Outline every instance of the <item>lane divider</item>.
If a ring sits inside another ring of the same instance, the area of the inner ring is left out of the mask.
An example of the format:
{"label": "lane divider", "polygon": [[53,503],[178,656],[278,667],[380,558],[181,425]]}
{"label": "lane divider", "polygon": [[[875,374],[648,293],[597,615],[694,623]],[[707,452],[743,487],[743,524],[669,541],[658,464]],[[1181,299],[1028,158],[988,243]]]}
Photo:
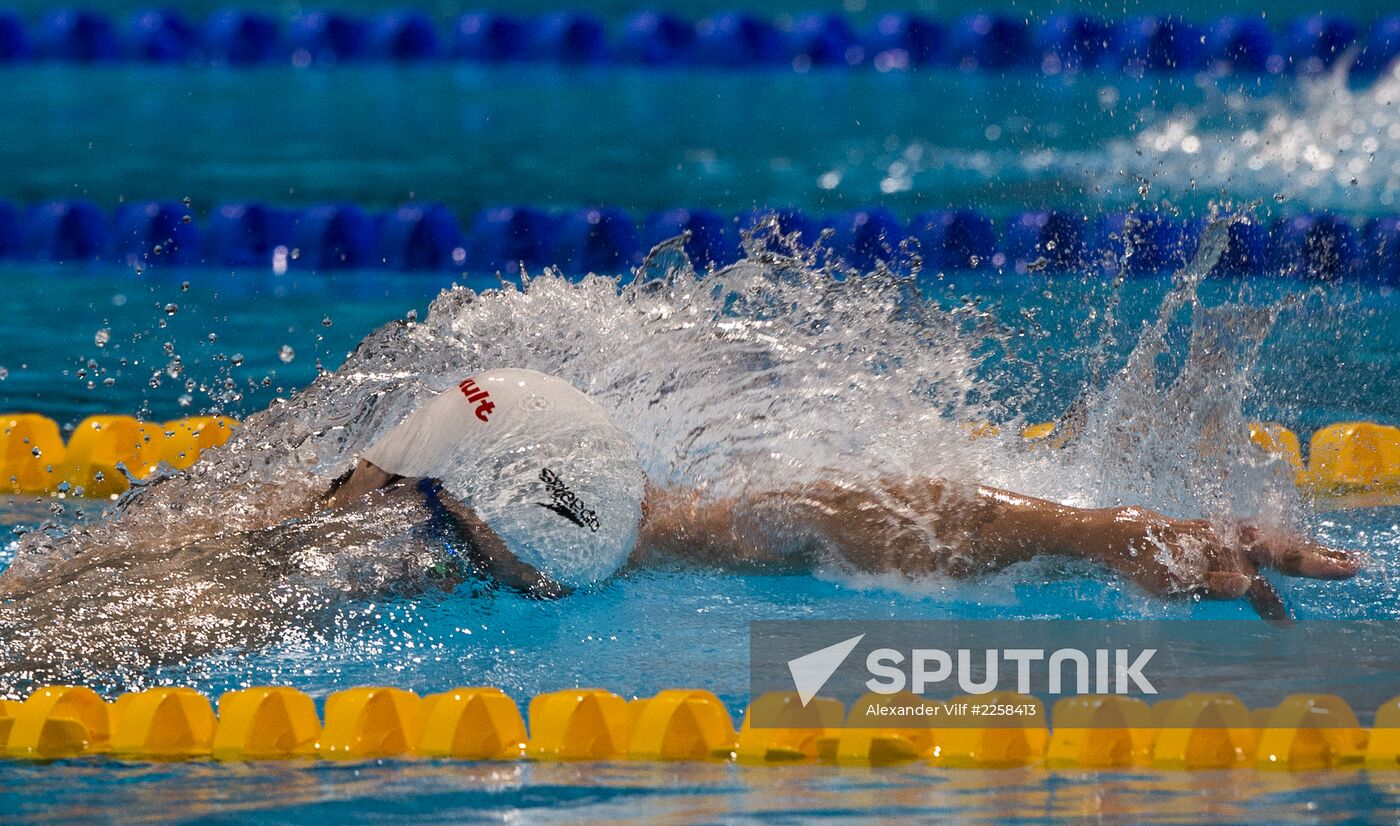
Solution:
{"label": "lane divider", "polygon": [[137,479],[144,479],[162,463],[181,470],[193,465],[203,450],[226,443],[239,423],[235,419],[219,416],[186,417],[161,423],[141,422],[131,416],[115,415],[89,416],[76,426],[65,445],[57,423],[39,414],[0,414],[0,493],[81,496],[91,498],[113,498],[129,488],[129,482],[121,467]]}
{"label": "lane divider", "polygon": [[[226,443],[239,421],[222,416],[200,416],[149,424],[124,415],[93,415],[77,424],[65,445],[57,422],[35,413],[0,414],[0,493],[78,496],[100,498],[115,497],[130,486],[119,464],[138,480],[146,477],[163,462],[180,470],[195,464],[203,450]],[[1298,435],[1278,423],[1254,422],[1249,425],[1249,437],[1262,451],[1288,465],[1298,486],[1321,499],[1376,505],[1400,504],[1400,428],[1369,422],[1344,422],[1315,430],[1309,442],[1309,461],[1305,464]],[[1026,426],[1020,434],[1028,443],[1054,444],[1059,425],[1049,422]],[[998,435],[1000,427],[983,423],[967,425],[969,439]]]}
{"label": "lane divider", "polygon": [[[603,206],[552,212],[524,205],[484,208],[463,221],[442,205],[410,204],[382,213],[345,203],[282,209],[259,203],[220,204],[201,222],[184,202],[126,203],[110,215],[88,200],[64,200],[18,208],[0,201],[0,259],[70,263],[106,261],[137,268],[205,266],[267,268],[274,272],[376,269],[400,271],[515,272],[555,266],[568,273],[622,273],[639,264],[648,249],[660,242],[689,231],[686,252],[699,269],[739,260],[741,231],[769,219],[783,232],[813,245],[826,233],[828,248],[849,265],[868,272],[880,260],[904,265],[901,244],[912,240],[925,267],[931,270],[1036,273],[1106,272],[1122,267],[1129,274],[1151,274],[1178,269],[1194,254],[1205,221],[1154,211],[1084,215],[1055,210],[1030,210],[996,218],[974,208],[926,211],[904,220],[880,206],[829,215],[811,215],[794,209],[760,209],[732,216],[706,209],[669,209],[635,217],[624,209]],[[1400,287],[1400,215],[1352,221],[1325,212],[1232,224],[1229,244],[1214,272],[1218,276],[1280,275],[1322,279],[1343,277]]]}
{"label": "lane divider", "polygon": [[213,759],[231,761],[314,757],[317,750],[317,742],[321,734],[321,723],[312,699],[301,692],[281,687],[260,687],[228,692],[219,700],[219,719],[210,747]]}
{"label": "lane divider", "polygon": [[298,67],[378,61],[409,63],[455,60],[489,64],[527,62],[579,65],[688,66],[732,68],[867,68],[882,72],[924,68],[993,72],[1028,70],[1053,74],[1085,70],[1168,73],[1214,72],[1248,74],[1316,73],[1327,70],[1355,48],[1357,71],[1376,74],[1400,54],[1400,17],[1388,16],[1366,28],[1344,17],[1322,13],[1289,21],[1277,32],[1257,16],[1231,15],[1201,24],[1172,14],[1112,20],[1076,13],[1057,14],[1038,20],[995,12],[975,12],[948,22],[912,13],[888,13],[860,26],[841,14],[815,12],[771,19],[738,11],[692,21],[664,11],[641,11],[608,28],[599,17],[580,11],[554,11],[525,19],[497,12],[468,12],[443,28],[425,11],[394,10],[363,17],[329,11],[307,11],[284,21],[251,11],[226,8],[196,23],[173,10],[138,12],[120,23],[94,11],[65,9],[49,12],[30,25],[14,14],[0,15],[0,64],[45,60],[78,63],[134,62],[239,66],[289,63]]}
{"label": "lane divider", "polygon": [[[515,701],[496,687],[465,687],[426,696],[390,687],[358,687],[335,692],[326,699],[323,722],[310,696],[288,687],[253,687],[224,693],[216,709],[192,688],[165,687],[121,695],[111,704],[86,687],[41,687],[23,702],[0,701],[0,758],[42,760],[102,756],[137,761],[330,759],[356,761],[421,757],[460,760],[739,762],[745,764],[820,763],[861,766],[924,763],[949,768],[1129,769],[1134,767],[1189,770],[1256,769],[1298,771],[1347,769],[1400,770],[1400,696],[1389,701],[1377,711],[1374,728],[1363,727],[1345,700],[1331,694],[1292,694],[1273,707],[1250,710],[1231,693],[1195,693],[1154,703],[1113,695],[1081,695],[1056,700],[1047,719],[1042,701],[1010,692],[954,698],[953,702],[1030,704],[1037,713],[992,727],[893,728],[868,726],[869,706],[927,702],[911,695],[866,695],[847,709],[840,701],[819,696],[804,706],[795,693],[773,693],[754,699],[737,731],[723,702],[706,690],[672,689],[629,701],[603,689],[571,689],[538,695],[528,703],[528,728]],[[755,728],[750,721],[757,713],[780,726]]]}
{"label": "lane divider", "polygon": [[[120,695],[108,711],[112,721],[109,752],[117,758],[135,759],[176,760],[210,756],[217,720],[207,698],[192,689],[177,687]],[[25,719],[23,708],[18,719]]]}
{"label": "lane divider", "polygon": [[1288,466],[1300,488],[1311,495],[1317,504],[1327,507],[1368,507],[1400,505],[1400,428],[1369,422],[1345,422],[1326,426],[1314,432],[1309,440],[1308,461],[1304,464],[1299,437],[1287,428],[1277,423],[1254,423],[1250,425],[1250,437],[1256,445]]}

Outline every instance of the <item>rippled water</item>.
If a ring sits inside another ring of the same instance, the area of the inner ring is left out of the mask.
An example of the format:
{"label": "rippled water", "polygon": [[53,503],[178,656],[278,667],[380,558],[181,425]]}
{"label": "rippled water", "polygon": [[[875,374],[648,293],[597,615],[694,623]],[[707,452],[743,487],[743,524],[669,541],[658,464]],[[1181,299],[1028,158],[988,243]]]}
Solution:
{"label": "rippled water", "polygon": [[[915,766],[868,769],[813,766],[739,767],[723,765],[587,764],[451,764],[424,762],[300,766],[136,765],[124,767],[23,767],[0,777],[0,789],[24,789],[13,812],[48,823],[103,817],[118,809],[129,822],[326,821],[344,822],[493,823],[511,819],[542,823],[606,822],[619,824],[669,822],[782,823],[910,818],[952,820],[961,823],[1138,823],[1289,824],[1394,819],[1400,806],[1400,784],[1386,773],[1160,772],[1045,772],[1033,770],[939,771]],[[182,804],[177,814],[169,806],[176,795]]]}

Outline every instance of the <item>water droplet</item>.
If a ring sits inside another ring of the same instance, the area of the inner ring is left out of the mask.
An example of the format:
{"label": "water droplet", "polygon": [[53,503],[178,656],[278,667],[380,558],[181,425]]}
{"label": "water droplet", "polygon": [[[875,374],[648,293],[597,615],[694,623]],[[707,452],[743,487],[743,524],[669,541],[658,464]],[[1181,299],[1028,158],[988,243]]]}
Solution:
{"label": "water droplet", "polygon": [[216,333],[211,332],[207,336],[207,340],[211,343],[217,342],[218,338]]}
{"label": "water droplet", "polygon": [[327,328],[331,327],[333,322],[329,317],[323,318],[321,323],[323,327],[327,327]]}
{"label": "water droplet", "polygon": [[295,352],[291,346],[283,344],[279,351],[279,359],[284,363],[289,363],[293,361],[295,357]]}
{"label": "water droplet", "polygon": [[172,303],[165,304],[164,310],[167,315],[174,315],[179,309],[177,305]]}
{"label": "water droplet", "polygon": [[104,347],[109,342],[111,334],[109,329],[105,328],[97,330],[94,336],[94,341],[97,347]]}
{"label": "water droplet", "polygon": [[110,377],[103,380],[103,385],[107,387],[111,387],[115,385],[115,379]]}
{"label": "water droplet", "polygon": [[180,407],[188,407],[192,404],[193,398],[188,392],[179,396],[177,400]]}
{"label": "water droplet", "polygon": [[244,355],[240,353],[234,353],[230,358],[231,363],[235,366],[239,366],[243,364],[245,359]]}
{"label": "water droplet", "polygon": [[42,452],[39,447],[34,447],[31,451],[32,455],[36,458],[42,456]]}

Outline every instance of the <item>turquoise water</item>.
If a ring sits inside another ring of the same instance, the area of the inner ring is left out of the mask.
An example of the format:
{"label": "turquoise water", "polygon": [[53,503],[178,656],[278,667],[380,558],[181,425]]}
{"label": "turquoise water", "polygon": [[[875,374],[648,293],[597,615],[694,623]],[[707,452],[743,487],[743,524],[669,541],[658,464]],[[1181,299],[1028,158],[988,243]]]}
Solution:
{"label": "turquoise water", "polygon": [[[737,211],[762,203],[825,211],[880,202],[902,212],[969,203],[997,214],[1035,204],[1095,212],[1134,203],[1204,206],[1222,193],[1190,187],[1189,174],[1118,175],[1136,135],[1183,111],[1238,132],[1265,116],[1238,100],[1302,107],[1296,87],[1196,80],[827,74],[442,69],[224,72],[46,67],[9,71],[0,89],[0,197],[23,201],[82,195],[110,207],[120,200],[190,196],[197,212],[225,200],[258,199],[291,204],[346,199],[383,207],[407,200],[439,201],[463,211],[494,203],[614,203],[639,211],[683,204]],[[416,820],[637,821],[928,817],[1005,822],[1305,822],[1395,819],[1395,787],[1385,775],[1192,775],[828,770],[814,767],[465,765],[391,761],[349,766],[0,765],[0,796],[33,818],[372,822],[407,815]],[[265,681],[293,685],[319,696],[350,685],[389,684],[428,693],[463,684],[497,684],[519,699],[564,686],[597,685],[631,697],[678,685],[713,689],[737,715],[746,700],[747,622],[761,618],[1247,617],[1243,604],[1162,605],[1093,572],[1026,567],[973,584],[896,585],[826,576],[667,571],[635,573],[601,590],[547,603],[502,592],[350,600],[302,636],[195,658],[136,680],[188,684],[210,693]],[[450,276],[125,270],[6,265],[0,295],[0,408],[39,410],[69,427],[91,412],[142,412],[158,419],[200,412],[249,415],[303,388],[383,322],[425,312]],[[1165,278],[1113,283],[1092,272],[1064,279],[926,273],[923,294],[951,309],[969,302],[997,323],[980,376],[1004,419],[1049,420],[1121,367],[1169,287]],[[1267,307],[1294,295],[1239,382],[1242,415],[1284,421],[1302,432],[1346,418],[1400,423],[1400,309],[1391,290],[1267,279],[1259,283],[1206,282],[1199,302]],[[1371,552],[1374,564],[1351,583],[1287,583],[1285,596],[1298,617],[1396,618],[1400,513],[1393,508],[1320,513],[1295,508],[1294,518],[1325,541]],[[1288,174],[1231,180],[1232,196],[1263,199],[1262,212],[1311,203]],[[96,520],[96,504],[13,501],[4,522]],[[1165,362],[1184,363],[1189,319],[1172,322]],[[1341,205],[1362,214],[1387,209],[1371,188],[1360,188]],[[492,276],[464,273],[457,281],[486,289]],[[1143,462],[1137,473],[1166,474],[1172,466]],[[1101,324],[1107,306],[1118,306],[1113,327]],[[1270,675],[1284,694],[1288,675]]]}
{"label": "turquoise water", "polygon": [[[1142,116],[1203,103],[1208,94],[1187,80],[1043,79],[1033,75],[1003,77],[941,72],[882,75],[843,72],[757,73],[612,70],[567,71],[541,66],[421,68],[352,67],[328,72],[273,68],[232,72],[118,66],[101,70],[42,65],[8,71],[0,103],[12,116],[0,125],[0,161],[13,171],[0,182],[0,197],[25,202],[80,195],[102,203],[190,196],[197,214],[225,201],[260,200],[290,204],[346,200],[384,208],[412,199],[444,203],[464,215],[484,205],[515,203],[561,206],[608,204],[639,210],[698,205],[737,213],[761,205],[833,210],[879,203],[901,211],[973,204],[996,211],[1033,204],[1074,208],[1101,199],[1080,171],[1107,136],[1127,136]],[[948,94],[977,101],[950,119],[938,104]],[[1048,167],[1024,169],[1023,155],[1048,151]],[[1137,201],[1136,182],[1114,195],[1118,201]]]}

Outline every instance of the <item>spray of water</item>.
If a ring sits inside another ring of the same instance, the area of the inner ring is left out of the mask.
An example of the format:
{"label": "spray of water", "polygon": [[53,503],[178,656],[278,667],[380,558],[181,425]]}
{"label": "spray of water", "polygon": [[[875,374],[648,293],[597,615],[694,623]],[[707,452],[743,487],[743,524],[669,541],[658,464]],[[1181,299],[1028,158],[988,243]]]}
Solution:
{"label": "spray of water", "polygon": [[[1086,493],[1102,505],[1134,501],[1147,502],[1170,513],[1199,515],[1220,520],[1247,513],[1274,522],[1285,522],[1297,509],[1296,495],[1280,463],[1264,460],[1249,441],[1242,406],[1250,387],[1249,377],[1265,338],[1290,300],[1259,308],[1240,303],[1207,308],[1198,301],[1198,290],[1228,245],[1228,225],[1246,217],[1235,215],[1214,218],[1206,227],[1194,259],[1174,277],[1175,282],[1120,371],[1102,387],[1096,387],[1074,408],[1083,415],[1082,433],[1066,449],[1071,465],[1096,471]],[[1171,328],[1189,313],[1187,353],[1168,369]]]}
{"label": "spray of water", "polygon": [[1229,96],[1222,103],[1229,116],[1223,124],[1213,117],[1213,106],[1176,114],[1139,132],[1132,141],[1112,144],[1106,171],[1127,169],[1179,192],[1199,187],[1207,191],[1225,190],[1250,197],[1298,198],[1314,208],[1349,209],[1393,208],[1400,200],[1400,110],[1400,63],[1360,90],[1350,86],[1345,60],[1333,73],[1301,81],[1291,95]]}
{"label": "spray of water", "polygon": [[[947,310],[921,293],[919,279],[884,269],[858,275],[766,227],[746,241],[746,260],[718,272],[697,274],[673,244],[662,245],[630,283],[596,276],[572,283],[552,271],[481,294],[454,286],[437,297],[423,322],[393,321],[367,337],[341,368],[246,420],[233,439],[187,471],[138,485],[104,520],[63,530],[51,527],[22,536],[15,561],[0,582],[0,662],[14,665],[0,680],[0,693],[13,693],[36,681],[78,679],[94,685],[139,686],[157,668],[215,652],[245,651],[272,642],[327,642],[358,622],[357,601],[438,591],[436,564],[447,537],[423,504],[400,492],[374,496],[355,512],[317,512],[311,505],[364,449],[422,401],[478,369],[516,365],[559,375],[592,395],[635,439],[648,477],[656,484],[697,486],[714,496],[759,491],[832,476],[853,484],[897,475],[985,482],[1084,505],[1145,504],[1179,515],[1268,515],[1285,512],[1293,494],[1284,476],[1247,444],[1239,407],[1250,367],[1275,310],[1222,312],[1198,306],[1195,290],[1220,254],[1229,218],[1216,219],[1123,370],[1101,386],[1086,388],[1072,437],[1058,449],[1028,447],[1018,436],[1017,410],[989,399],[1016,399],[984,365],[985,343],[999,334],[974,304]],[[1190,329],[1189,353],[1174,372],[1160,367],[1171,325]],[[968,422],[1003,421],[1002,436],[971,439]]]}

